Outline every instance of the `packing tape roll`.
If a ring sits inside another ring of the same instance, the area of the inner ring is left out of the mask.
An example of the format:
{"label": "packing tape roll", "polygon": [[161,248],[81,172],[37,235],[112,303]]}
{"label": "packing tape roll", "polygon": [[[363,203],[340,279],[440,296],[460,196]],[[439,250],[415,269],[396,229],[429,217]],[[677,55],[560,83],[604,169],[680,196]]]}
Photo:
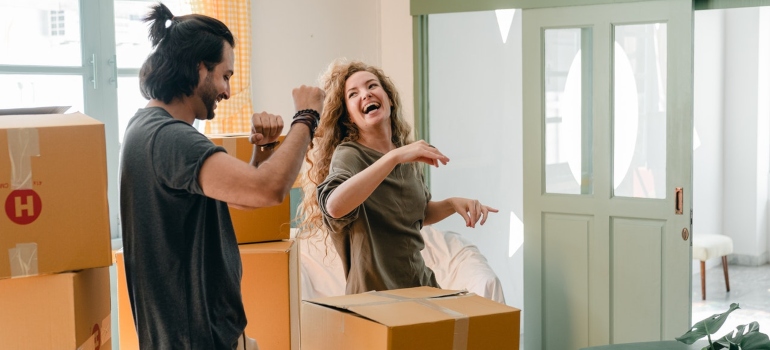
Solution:
{"label": "packing tape roll", "polygon": [[92,331],[92,335],[81,345],[76,350],[98,350],[108,342],[111,338],[111,316],[109,313],[102,321],[100,324],[94,324]]}
{"label": "packing tape roll", "polygon": [[[376,292],[370,292],[374,295],[402,301],[412,301],[432,309],[439,311],[452,317],[455,319],[454,327],[453,346],[452,350],[467,350],[469,327],[469,317],[466,315],[450,309],[443,307],[432,302],[428,299],[418,299],[408,298],[387,293],[374,291]],[[376,302],[370,304],[385,304],[382,302]],[[371,305],[369,304],[361,304],[364,305]]]}
{"label": "packing tape roll", "polygon": [[9,129],[7,133],[8,141],[8,147],[11,165],[11,187],[13,190],[20,189],[32,189],[33,182],[32,177],[31,157],[36,156],[40,156],[38,130],[34,128],[19,128],[17,129]]}
{"label": "packing tape roll", "polygon": [[9,260],[12,278],[38,275],[38,266],[37,243],[18,243],[15,248],[9,248]]}

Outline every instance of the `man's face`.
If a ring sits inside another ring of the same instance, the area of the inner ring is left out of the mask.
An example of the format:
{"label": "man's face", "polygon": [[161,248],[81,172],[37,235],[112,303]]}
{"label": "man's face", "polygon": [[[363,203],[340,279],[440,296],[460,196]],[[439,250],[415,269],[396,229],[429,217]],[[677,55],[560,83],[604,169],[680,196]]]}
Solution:
{"label": "man's face", "polygon": [[234,52],[230,44],[225,42],[223,53],[223,59],[212,71],[208,71],[202,63],[199,72],[201,76],[198,88],[198,94],[205,110],[205,115],[198,114],[196,118],[210,120],[215,117],[214,111],[217,107],[217,103],[223,99],[228,99],[230,96],[230,80],[234,72]]}

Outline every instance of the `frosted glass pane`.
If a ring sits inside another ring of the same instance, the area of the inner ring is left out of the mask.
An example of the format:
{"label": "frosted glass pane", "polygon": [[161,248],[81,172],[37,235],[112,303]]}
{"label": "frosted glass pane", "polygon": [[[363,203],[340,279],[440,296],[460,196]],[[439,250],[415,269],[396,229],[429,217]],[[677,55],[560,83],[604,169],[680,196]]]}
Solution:
{"label": "frosted glass pane", "polygon": [[126,128],[130,119],[133,117],[137,110],[146,106],[148,102],[140,93],[138,77],[120,77],[118,81],[118,110],[119,132],[119,142],[122,144]]}
{"label": "frosted glass pane", "polygon": [[642,198],[666,198],[666,125],[667,121],[666,104],[667,51],[666,47],[667,27],[664,22],[638,25],[615,25],[614,34],[615,38],[613,59],[614,65],[613,83],[614,87],[613,104],[614,131],[613,138],[613,180],[615,196]]}
{"label": "frosted glass pane", "polygon": [[593,178],[591,160],[592,149],[591,126],[591,104],[590,73],[584,80],[583,75],[584,69],[590,71],[591,60],[589,55],[583,54],[581,48],[590,38],[590,29],[568,28],[566,29],[549,29],[544,32],[544,44],[545,50],[544,63],[545,111],[544,117],[545,133],[545,158],[546,192],[566,194],[591,194]]}
{"label": "frosted glass pane", "polygon": [[77,66],[81,66],[81,42],[79,0],[49,0],[47,1],[6,1],[0,2],[0,49],[0,64],[18,65]]}
{"label": "frosted glass pane", "polygon": [[[478,11],[462,13],[430,14],[428,24],[428,67],[429,141],[451,159],[447,165],[430,169],[430,185],[433,200],[437,201],[452,197],[474,198],[500,211],[491,215],[483,226],[477,224],[475,228],[467,228],[461,215],[453,215],[433,225],[437,229],[456,232],[474,243],[485,256],[490,257],[490,266],[497,272],[505,294],[506,302],[512,305],[523,305],[523,199],[522,114],[522,11],[515,10],[510,21],[499,19],[495,11]],[[405,82],[392,77],[397,85]],[[403,115],[411,115],[407,108]]]}
{"label": "frosted glass pane", "polygon": [[83,84],[81,76],[52,75],[18,75],[14,74],[6,75],[0,74],[0,97],[0,108],[15,108],[49,106],[71,106],[68,112],[84,112]]}
{"label": "frosted glass pane", "polygon": [[[140,68],[147,56],[151,51],[151,44],[148,38],[148,29],[147,24],[141,20],[150,12],[150,7],[158,3],[158,0],[119,0],[114,2],[115,20],[115,33],[117,62],[119,68]],[[191,13],[189,4],[189,0],[170,0],[163,2],[171,11],[175,16],[179,16]]]}

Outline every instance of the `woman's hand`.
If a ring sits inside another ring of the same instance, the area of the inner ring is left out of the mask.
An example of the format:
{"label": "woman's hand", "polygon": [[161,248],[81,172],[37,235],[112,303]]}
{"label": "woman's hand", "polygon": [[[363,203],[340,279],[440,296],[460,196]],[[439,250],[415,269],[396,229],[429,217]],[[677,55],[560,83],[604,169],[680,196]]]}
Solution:
{"label": "woman's hand", "polygon": [[482,204],[478,200],[454,197],[447,200],[455,212],[462,216],[466,222],[466,227],[475,228],[476,223],[481,219],[480,224],[483,225],[487,218],[489,212],[497,213],[499,210]]}
{"label": "woman's hand", "polygon": [[446,165],[449,160],[449,158],[442,154],[440,151],[423,140],[420,140],[398,148],[391,151],[392,155],[397,162],[397,163],[422,162],[437,167],[439,166],[439,162]]}

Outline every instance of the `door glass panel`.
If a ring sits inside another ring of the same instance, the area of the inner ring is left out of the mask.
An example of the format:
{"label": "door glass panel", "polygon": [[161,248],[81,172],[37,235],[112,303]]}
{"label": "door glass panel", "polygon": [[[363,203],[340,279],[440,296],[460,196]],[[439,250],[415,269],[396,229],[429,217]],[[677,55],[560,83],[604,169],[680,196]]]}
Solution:
{"label": "door glass panel", "polygon": [[614,92],[613,101],[614,108],[613,119],[614,130],[613,141],[613,179],[615,196],[642,198],[665,198],[666,178],[666,130],[667,116],[666,95],[667,27],[664,22],[638,25],[617,25],[614,29],[615,39],[613,53],[614,70],[613,79]]}
{"label": "door glass panel", "polygon": [[55,75],[32,75],[0,74],[0,96],[4,96],[0,100],[0,108],[16,108],[50,106],[71,106],[68,112],[84,112],[83,81],[81,76]]}
{"label": "door glass panel", "polygon": [[79,0],[51,0],[47,1],[4,1],[0,3],[0,48],[0,64],[13,65],[79,66],[81,65],[81,42]]}
{"label": "door glass panel", "polygon": [[[115,33],[117,62],[119,68],[140,68],[147,56],[151,51],[151,44],[148,38],[148,25],[141,20],[150,12],[150,7],[158,3],[157,0],[119,0],[114,2],[115,16]],[[191,13],[189,0],[170,0],[163,2],[171,11],[175,16],[179,16]]]}
{"label": "door glass panel", "polygon": [[546,193],[577,194],[592,194],[593,173],[592,168],[592,138],[591,127],[592,123],[591,76],[591,50],[582,50],[581,47],[590,47],[591,35],[591,28],[545,29],[544,40],[545,53],[544,61],[545,113],[544,117],[545,129],[545,159]]}

